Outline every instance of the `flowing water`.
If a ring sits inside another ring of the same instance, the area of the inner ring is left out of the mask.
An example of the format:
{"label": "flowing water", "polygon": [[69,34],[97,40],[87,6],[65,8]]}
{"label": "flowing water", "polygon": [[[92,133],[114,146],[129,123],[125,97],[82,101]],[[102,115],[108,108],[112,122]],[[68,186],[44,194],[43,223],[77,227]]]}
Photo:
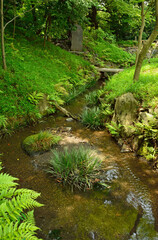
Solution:
{"label": "flowing water", "polygon": [[[86,128],[76,121],[67,122],[65,117],[60,112],[58,115],[50,117],[44,121],[36,125],[21,129],[13,136],[2,139],[0,145],[0,153],[3,153],[2,160],[5,172],[19,178],[19,183],[20,187],[30,188],[41,193],[39,200],[45,206],[35,210],[36,225],[42,229],[37,235],[43,239],[84,240],[94,239],[107,240],[120,240],[124,239],[139,240],[154,240],[158,239],[158,214],[157,210],[158,190],[158,173],[151,168],[147,163],[135,157],[133,153],[120,153],[120,149],[106,130],[94,131]],[[103,159],[104,182],[109,184],[110,188],[96,189],[92,191],[80,192],[75,190],[73,193],[68,187],[64,187],[60,184],[54,181],[51,177],[35,164],[34,157],[30,157],[25,154],[21,147],[22,141],[28,136],[41,130],[48,128],[64,127],[72,127],[72,134],[76,137],[88,142],[99,151]],[[78,114],[84,106],[84,98],[83,95],[66,108],[73,114]]]}

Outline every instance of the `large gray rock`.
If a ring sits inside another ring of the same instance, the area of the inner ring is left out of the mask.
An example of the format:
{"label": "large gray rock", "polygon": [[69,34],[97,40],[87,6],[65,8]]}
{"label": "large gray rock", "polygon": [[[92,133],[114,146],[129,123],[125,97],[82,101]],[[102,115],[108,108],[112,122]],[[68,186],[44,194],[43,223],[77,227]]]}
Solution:
{"label": "large gray rock", "polygon": [[128,136],[133,132],[131,127],[136,120],[137,120],[138,110],[138,104],[132,93],[127,93],[117,98],[116,101],[115,106],[114,113],[112,121],[117,122],[115,123],[120,124],[124,126],[125,134]]}
{"label": "large gray rock", "polygon": [[83,46],[83,30],[81,26],[80,25],[76,25],[76,30],[74,31],[72,31],[71,46],[71,50],[74,51],[80,51],[81,53]]}

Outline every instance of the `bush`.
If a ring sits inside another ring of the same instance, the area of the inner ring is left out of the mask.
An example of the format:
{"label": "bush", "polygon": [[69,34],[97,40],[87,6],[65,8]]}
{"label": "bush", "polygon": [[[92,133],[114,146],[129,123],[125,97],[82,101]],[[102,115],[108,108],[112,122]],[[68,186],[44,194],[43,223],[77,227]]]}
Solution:
{"label": "bush", "polygon": [[41,131],[40,133],[29,136],[24,140],[22,145],[24,150],[30,155],[34,155],[33,154],[47,151],[51,149],[53,145],[57,144],[60,140],[61,138],[58,136],[54,135],[47,131]]}
{"label": "bush", "polygon": [[[35,235],[35,230],[36,232],[39,228],[35,226],[34,215],[33,208],[43,206],[35,200],[40,194],[32,190],[26,189],[16,189],[16,187],[14,187],[18,184],[14,181],[18,179],[16,178],[15,178],[5,173],[0,173],[0,199],[1,197],[0,206],[0,239],[7,240],[31,240],[38,240],[38,239]],[[0,167],[0,171],[2,169],[1,165]]]}
{"label": "bush", "polygon": [[93,107],[92,109],[88,108],[87,108],[82,112],[81,117],[81,122],[88,127],[92,128],[93,129],[97,129],[103,126],[102,114],[100,109],[97,107]]}
{"label": "bush", "polygon": [[99,168],[101,162],[94,154],[90,149],[87,149],[83,147],[78,147],[80,148],[74,148],[70,150],[66,148],[61,152],[55,150],[53,151],[53,155],[50,161],[50,166],[48,172],[58,179],[60,179],[63,183],[67,183],[72,186],[72,190],[74,186],[80,190],[85,190],[86,188],[90,188],[90,190],[93,186],[93,182],[95,178]]}

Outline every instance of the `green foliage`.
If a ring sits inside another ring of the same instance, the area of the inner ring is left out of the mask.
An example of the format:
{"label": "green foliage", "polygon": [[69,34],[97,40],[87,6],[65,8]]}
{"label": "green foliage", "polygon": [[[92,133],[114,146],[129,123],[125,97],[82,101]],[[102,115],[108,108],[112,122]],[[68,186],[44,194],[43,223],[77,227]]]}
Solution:
{"label": "green foliage", "polygon": [[39,207],[43,205],[39,203],[35,200],[40,196],[40,194],[32,190],[24,189],[16,189],[16,187],[17,183],[13,181],[18,180],[18,179],[11,176],[5,173],[0,173],[0,239],[7,240],[25,240],[35,240],[39,239],[35,236],[35,233],[39,228],[35,226],[33,210],[35,207]]}
{"label": "green foliage", "polygon": [[105,87],[104,86],[104,91],[106,95],[106,101],[109,103],[113,103],[115,98],[124,94],[125,93],[129,92],[133,93],[136,98],[137,99],[141,102],[143,102],[143,105],[147,107],[148,105],[149,107],[151,103],[154,98],[158,96],[158,80],[157,82],[158,72],[157,70],[158,64],[156,57],[155,59],[151,59],[151,63],[149,64],[146,60],[143,65],[142,70],[139,81],[138,81],[134,83],[133,80],[134,71],[134,67],[129,68],[118,74],[115,74],[107,83]]}
{"label": "green foliage", "polygon": [[109,125],[109,123],[106,124],[107,129],[108,129],[112,136],[117,137],[121,136],[122,131],[122,127],[124,127],[120,124],[118,124],[112,121]]}
{"label": "green foliage", "polygon": [[97,105],[98,101],[98,92],[96,91],[94,91],[90,93],[85,96],[86,101],[86,105],[89,107],[92,107]]}
{"label": "green foliage", "polygon": [[8,120],[4,115],[0,115],[0,130],[2,128],[6,128],[8,122],[6,121]]}
{"label": "green foliage", "polygon": [[101,104],[100,108],[101,110],[102,115],[103,115],[105,120],[108,120],[111,116],[112,118],[112,116],[114,112],[114,111],[111,106],[111,104],[109,104],[103,101]]}
{"label": "green foliage", "polygon": [[[78,56],[74,55],[55,46],[51,43],[47,43],[45,49],[43,49],[43,44],[40,39],[32,40],[32,43],[21,37],[16,37],[16,40],[12,39],[8,34],[6,42],[6,54],[8,69],[7,71],[0,70],[1,81],[0,82],[0,126],[6,128],[7,118],[12,117],[17,120],[23,118],[28,119],[28,122],[34,122],[41,117],[38,106],[38,102],[46,95],[50,100],[50,112],[52,112],[52,100],[55,100],[59,104],[65,101],[68,93],[74,89],[72,88],[80,88],[80,93],[82,90],[80,86],[85,87],[92,80],[91,76],[93,69],[89,63]],[[83,74],[79,73],[82,69]]]}
{"label": "green foliage", "polygon": [[58,136],[54,135],[47,131],[41,131],[40,133],[29,136],[24,140],[22,145],[24,149],[27,153],[31,155],[37,152],[42,152],[47,151],[51,149],[53,145],[57,144],[60,140],[61,138]]}
{"label": "green foliage", "polygon": [[140,122],[136,123],[135,122],[134,133],[140,139],[141,143],[140,150],[139,148],[138,154],[143,156],[148,160],[155,160],[157,156],[158,150],[157,151],[158,143],[158,136],[157,121],[153,121],[155,122],[149,122],[149,124],[142,123]]}
{"label": "green foliage", "polygon": [[85,108],[82,113],[81,116],[81,122],[88,127],[92,128],[93,129],[97,129],[103,126],[103,122],[102,115],[101,111],[99,107],[95,107],[91,108]]}
{"label": "green foliage", "polygon": [[43,99],[44,95],[43,93],[38,93],[35,91],[31,94],[29,94],[28,99],[31,103],[36,105],[40,102],[39,101]]}
{"label": "green foliage", "polygon": [[101,62],[104,61],[116,63],[121,65],[119,66],[126,66],[130,64],[130,63],[134,63],[135,57],[130,54],[126,52],[120,48],[114,43],[110,43],[107,41],[105,41],[104,36],[105,33],[102,31],[96,32],[99,33],[95,35],[92,31],[85,32],[85,36],[84,43],[85,49],[89,51],[91,55],[87,55],[88,59],[94,63],[97,61],[98,64],[98,58]]}
{"label": "green foliage", "polygon": [[99,169],[101,162],[95,155],[95,154],[91,149],[87,149],[83,147],[78,147],[80,148],[76,148],[68,149],[66,148],[62,151],[55,151],[57,150],[52,151],[53,155],[50,161],[50,166],[48,172],[50,173],[59,180],[60,180],[64,183],[70,184],[73,190],[73,187],[80,189],[80,190],[93,187],[93,182]]}

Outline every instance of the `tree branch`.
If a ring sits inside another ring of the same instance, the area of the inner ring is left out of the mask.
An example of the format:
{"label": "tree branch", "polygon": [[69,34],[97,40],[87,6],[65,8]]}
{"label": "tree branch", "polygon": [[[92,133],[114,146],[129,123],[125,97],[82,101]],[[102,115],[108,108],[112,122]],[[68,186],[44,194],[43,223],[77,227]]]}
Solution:
{"label": "tree branch", "polygon": [[[17,18],[21,16],[19,15],[16,16],[4,25],[4,31],[7,26],[9,24]],[[23,14],[24,14],[33,10],[36,6],[34,6],[34,7],[22,13]]]}

